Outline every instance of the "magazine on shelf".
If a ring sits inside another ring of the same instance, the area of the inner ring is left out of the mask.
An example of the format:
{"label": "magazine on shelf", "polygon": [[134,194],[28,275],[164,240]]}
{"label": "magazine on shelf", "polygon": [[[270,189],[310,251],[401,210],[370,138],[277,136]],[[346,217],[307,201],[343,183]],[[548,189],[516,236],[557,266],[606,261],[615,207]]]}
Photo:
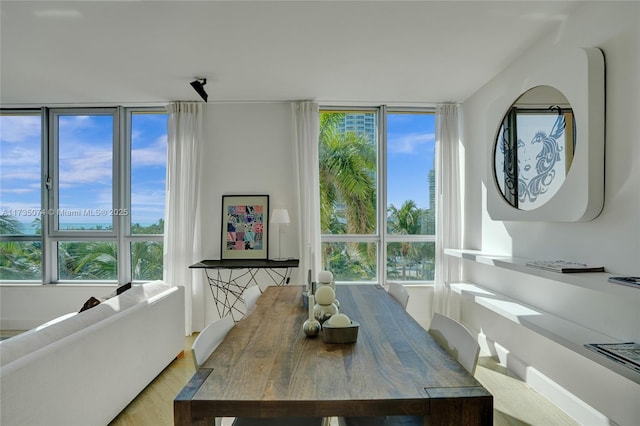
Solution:
{"label": "magazine on shelf", "polygon": [[593,272],[604,272],[604,266],[587,265],[582,263],[557,260],[553,261],[530,261],[525,264],[528,266],[555,272],[566,273]]}
{"label": "magazine on shelf", "polygon": [[640,343],[630,342],[626,342],[622,343],[601,343],[585,344],[585,347],[610,358],[610,359],[619,363],[640,373]]}
{"label": "magazine on shelf", "polygon": [[609,276],[608,281],[614,283],[621,284],[637,288],[640,288],[640,277],[620,276],[617,277],[610,277]]}

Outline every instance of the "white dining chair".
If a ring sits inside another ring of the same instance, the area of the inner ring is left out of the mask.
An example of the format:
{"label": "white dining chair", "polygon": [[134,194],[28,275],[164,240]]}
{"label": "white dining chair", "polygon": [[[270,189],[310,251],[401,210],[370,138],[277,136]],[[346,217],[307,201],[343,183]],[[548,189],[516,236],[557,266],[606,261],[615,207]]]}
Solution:
{"label": "white dining chair", "polygon": [[208,358],[222,341],[227,334],[235,324],[233,318],[229,315],[226,316],[211,323],[197,336],[192,345],[193,357],[196,369],[200,367],[204,361]]}
{"label": "white dining chair", "polygon": [[[470,333],[466,327],[457,321],[437,313],[433,315],[429,330],[430,334],[438,344],[442,347],[453,357],[472,375],[475,373],[479,355],[480,347],[475,337]],[[420,426],[424,424],[424,419],[420,416],[388,416],[384,417],[341,417],[337,419],[340,426]]]}
{"label": "white dining chair", "polygon": [[[197,336],[192,345],[193,358],[197,370],[202,364],[213,352],[219,345],[227,334],[233,327],[235,323],[231,315],[228,315],[211,323]],[[222,426],[222,418],[215,418],[215,426]]]}
{"label": "white dining chair", "polygon": [[437,313],[434,313],[429,329],[429,332],[440,345],[451,355],[472,375],[474,375],[478,360],[480,347],[476,339],[465,326],[455,320]]}
{"label": "white dining chair", "polygon": [[249,314],[255,305],[261,293],[260,287],[258,285],[254,285],[245,289],[243,292],[242,297],[244,301],[245,309],[245,315]]}
{"label": "white dining chair", "polygon": [[402,305],[406,310],[409,298],[409,293],[403,285],[396,283],[390,283],[388,289],[389,294]]}

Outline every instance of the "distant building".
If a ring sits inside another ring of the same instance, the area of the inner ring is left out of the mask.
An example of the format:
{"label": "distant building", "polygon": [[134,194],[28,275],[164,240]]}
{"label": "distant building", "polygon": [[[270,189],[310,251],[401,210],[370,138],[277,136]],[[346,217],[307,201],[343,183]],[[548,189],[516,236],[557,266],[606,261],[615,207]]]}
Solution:
{"label": "distant building", "polygon": [[433,211],[435,211],[435,202],[436,198],[435,189],[436,184],[435,179],[435,171],[433,167],[429,170],[428,175],[429,198],[429,209]]}
{"label": "distant building", "polygon": [[366,136],[369,141],[374,142],[376,141],[376,130],[377,132],[376,114],[372,112],[365,113],[349,113],[344,115],[344,120],[338,126],[338,130],[343,134],[347,132],[353,132],[357,134]]}

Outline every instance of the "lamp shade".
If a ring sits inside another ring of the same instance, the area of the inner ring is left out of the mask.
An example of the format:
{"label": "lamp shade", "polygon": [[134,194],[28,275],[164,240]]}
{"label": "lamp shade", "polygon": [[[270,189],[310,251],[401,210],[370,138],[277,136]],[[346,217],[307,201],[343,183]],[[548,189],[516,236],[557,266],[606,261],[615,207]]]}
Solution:
{"label": "lamp shade", "polygon": [[282,224],[286,224],[290,223],[290,221],[289,214],[287,209],[274,209],[272,213],[270,222],[273,223]]}

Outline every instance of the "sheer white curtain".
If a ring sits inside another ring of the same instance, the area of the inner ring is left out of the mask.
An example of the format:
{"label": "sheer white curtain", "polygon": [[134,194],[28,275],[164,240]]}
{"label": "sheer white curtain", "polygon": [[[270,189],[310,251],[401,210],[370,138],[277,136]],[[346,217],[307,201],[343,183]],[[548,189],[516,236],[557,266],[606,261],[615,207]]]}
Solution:
{"label": "sheer white curtain", "polygon": [[169,284],[185,287],[185,330],[186,336],[204,328],[204,291],[202,271],[187,268],[192,264],[201,260],[201,240],[200,187],[200,177],[202,153],[202,104],[193,102],[174,102],[169,105],[167,170],[164,242],[164,280]]}
{"label": "sheer white curtain", "polygon": [[437,106],[436,113],[437,122],[436,129],[436,168],[438,199],[436,215],[437,224],[436,237],[436,268],[435,281],[434,312],[457,317],[457,313],[451,311],[449,304],[449,291],[445,284],[459,280],[461,276],[459,262],[444,255],[444,248],[461,248],[462,236],[460,182],[459,134],[458,109],[457,104],[442,104]]}
{"label": "sheer white curtain", "polygon": [[321,249],[320,240],[320,211],[319,178],[319,108],[317,103],[310,101],[292,103],[293,125],[293,130],[296,164],[296,177],[298,198],[299,236],[299,245],[301,253],[299,270],[301,275],[301,282],[306,284],[308,271],[312,270],[312,280],[315,281],[320,264]]}

